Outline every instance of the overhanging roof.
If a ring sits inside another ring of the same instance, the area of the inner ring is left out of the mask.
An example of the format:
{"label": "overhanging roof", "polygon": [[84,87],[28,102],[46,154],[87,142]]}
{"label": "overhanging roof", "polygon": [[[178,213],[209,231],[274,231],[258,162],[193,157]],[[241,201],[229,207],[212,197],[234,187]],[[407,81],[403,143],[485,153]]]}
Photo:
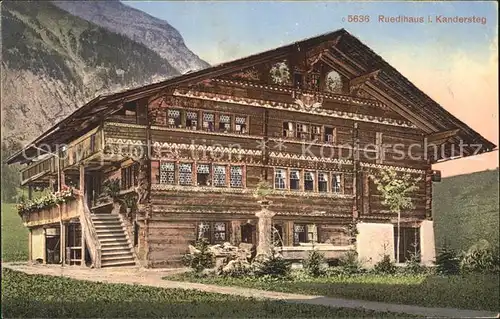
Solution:
{"label": "overhanging roof", "polygon": [[398,111],[429,134],[458,129],[457,137],[462,139],[468,144],[479,144],[483,145],[481,153],[493,150],[496,146],[450,113],[424,93],[367,46],[344,29],[320,35],[267,51],[198,71],[185,74],[164,81],[127,90],[116,93],[98,96],[55,125],[21,150],[9,157],[6,163],[27,162],[24,156],[24,152],[29,156],[36,153],[32,145],[63,143],[70,141],[75,134],[81,134],[82,126],[96,124],[105,117],[118,110],[116,103],[122,103],[157,94],[175,85],[197,82],[247,68],[272,59],[284,58],[294,49],[306,50],[324,42],[335,40],[335,44],[332,48],[332,55],[350,65],[350,77],[355,78],[376,72],[377,76],[376,84],[380,85],[379,90],[386,90],[386,86],[390,87],[390,98],[398,101]]}

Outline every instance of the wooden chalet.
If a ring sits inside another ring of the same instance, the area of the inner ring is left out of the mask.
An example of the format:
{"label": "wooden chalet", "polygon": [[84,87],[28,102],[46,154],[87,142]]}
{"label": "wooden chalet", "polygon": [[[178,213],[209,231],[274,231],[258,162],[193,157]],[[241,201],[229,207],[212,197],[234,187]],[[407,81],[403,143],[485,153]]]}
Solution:
{"label": "wooden chalet", "polygon": [[[294,260],[302,259],[313,246],[332,260],[351,249],[357,249],[359,257],[371,265],[384,253],[396,256],[394,242],[397,217],[385,207],[370,175],[388,167],[421,179],[414,195],[415,209],[402,212],[400,262],[404,262],[412,249],[417,249],[424,264],[434,259],[434,236],[432,220],[432,183],[437,177],[430,165],[440,161],[492,151],[496,146],[441,107],[353,35],[342,29],[333,32],[150,85],[95,98],[55,125],[9,159],[7,163],[20,163],[28,165],[21,171],[22,185],[58,188],[71,184],[76,190],[76,198],[58,206],[23,215],[24,224],[30,229],[30,261],[85,264],[96,267],[129,265],[164,267],[178,265],[189,244],[202,236],[212,243],[252,244],[260,250],[270,239],[280,246],[285,257]],[[263,179],[269,183],[268,205],[260,204],[254,192]],[[119,188],[112,200],[102,194],[106,182]],[[352,245],[350,229],[357,224],[357,243]],[[412,153],[401,157],[394,144]],[[455,147],[461,142],[466,145],[458,155]]]}

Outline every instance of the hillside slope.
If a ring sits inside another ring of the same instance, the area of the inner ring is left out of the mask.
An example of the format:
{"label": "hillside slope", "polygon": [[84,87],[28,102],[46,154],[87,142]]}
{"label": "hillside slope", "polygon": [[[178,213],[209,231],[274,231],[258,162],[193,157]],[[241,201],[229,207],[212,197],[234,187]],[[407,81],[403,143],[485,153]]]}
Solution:
{"label": "hillside slope", "polygon": [[12,145],[23,144],[37,136],[52,125],[72,112],[97,94],[161,80],[180,73],[166,60],[140,43],[135,42],[124,36],[112,32],[72,15],[48,2],[23,2],[3,1],[2,6],[2,116],[3,144]]}
{"label": "hillside slope", "polygon": [[433,184],[433,212],[435,224],[436,247],[442,247],[445,243],[455,249],[466,250],[480,239],[485,239],[492,243],[498,244],[499,238],[499,170],[498,169],[444,178],[441,182]]}
{"label": "hillside slope", "polygon": [[74,15],[96,24],[111,31],[124,35],[137,42],[141,43],[167,60],[181,73],[191,70],[196,70],[208,67],[210,65],[201,59],[195,54],[187,48],[181,35],[177,30],[165,21],[154,17],[141,11],[128,6],[117,0],[109,0],[107,1],[52,1],[52,3]]}

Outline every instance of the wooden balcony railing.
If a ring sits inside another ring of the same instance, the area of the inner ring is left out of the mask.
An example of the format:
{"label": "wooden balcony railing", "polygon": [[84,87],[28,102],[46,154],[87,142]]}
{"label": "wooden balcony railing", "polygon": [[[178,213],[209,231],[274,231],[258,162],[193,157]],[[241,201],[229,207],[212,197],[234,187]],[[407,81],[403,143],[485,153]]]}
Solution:
{"label": "wooden balcony railing", "polygon": [[57,166],[56,161],[56,157],[52,156],[40,161],[33,163],[21,171],[21,185],[23,185],[30,181],[41,177],[47,174],[56,172]]}
{"label": "wooden balcony railing", "polygon": [[86,196],[79,197],[80,215],[80,222],[82,226],[82,231],[84,232],[85,242],[90,253],[93,267],[97,268],[101,268],[101,246],[94,226],[91,217],[91,213],[89,208],[85,200]]}
{"label": "wooden balcony railing", "polygon": [[71,145],[60,155],[61,159],[61,169],[68,168],[66,167],[72,166],[88,158],[93,155],[102,150],[102,132],[103,131],[99,130],[76,143]]}

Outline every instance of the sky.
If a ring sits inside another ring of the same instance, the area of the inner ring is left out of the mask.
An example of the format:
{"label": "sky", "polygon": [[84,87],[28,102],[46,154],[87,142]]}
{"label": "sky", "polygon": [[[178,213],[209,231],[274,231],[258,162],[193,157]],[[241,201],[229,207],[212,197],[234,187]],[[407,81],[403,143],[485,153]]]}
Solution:
{"label": "sky", "polygon": [[[124,3],[166,21],[179,31],[190,49],[212,65],[236,59],[341,28],[345,29],[365,43],[417,86],[451,113],[498,146],[498,30],[498,3],[493,1],[483,2],[391,2],[304,2],[296,1],[282,2],[218,1],[210,2],[180,1],[176,2],[146,1],[124,1]],[[498,167],[498,150],[487,154],[437,164],[434,168],[441,170],[443,176],[463,174]],[[380,17],[422,17],[426,23],[381,22]],[[439,17],[475,17],[478,23],[451,23],[439,22]],[[351,22],[353,15],[368,16],[369,22]]]}

